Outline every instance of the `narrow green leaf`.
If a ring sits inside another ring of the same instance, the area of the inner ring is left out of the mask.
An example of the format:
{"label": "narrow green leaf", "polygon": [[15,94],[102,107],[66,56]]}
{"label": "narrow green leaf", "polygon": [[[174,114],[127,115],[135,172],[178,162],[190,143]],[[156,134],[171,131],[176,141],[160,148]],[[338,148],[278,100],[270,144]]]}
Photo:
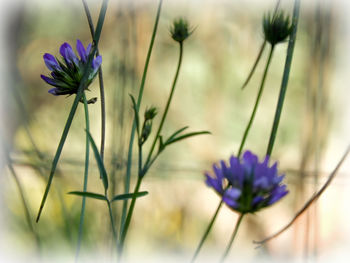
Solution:
{"label": "narrow green leaf", "polygon": [[186,126],[182,128],[173,133],[167,140],[165,143],[166,144],[171,141],[179,134],[188,128],[190,126]]}
{"label": "narrow green leaf", "polygon": [[194,132],[183,135],[180,136],[175,138],[170,141],[169,140],[166,142],[166,146],[181,140],[191,137],[204,134],[212,134],[208,131],[202,131],[198,132]]}
{"label": "narrow green leaf", "polygon": [[147,195],[148,193],[147,191],[143,191],[141,192],[135,193],[137,194],[132,193],[117,195],[112,198],[111,202],[119,200],[124,200],[133,198],[134,194],[136,197],[137,198]]}
{"label": "narrow green leaf", "polygon": [[88,131],[86,131],[88,135],[94,154],[99,170],[105,190],[109,189],[108,188],[108,179],[106,171],[102,160],[100,154],[94,141],[91,135]]}
{"label": "narrow green leaf", "polygon": [[137,105],[134,97],[130,94],[129,95],[132,101],[134,113],[136,125],[136,130],[139,137],[139,131],[140,133],[139,126],[140,126],[139,121],[139,114]]}
{"label": "narrow green leaf", "polygon": [[95,199],[107,201],[107,199],[104,195],[90,192],[78,191],[71,191],[73,192],[68,192],[68,194],[74,195],[87,197]]}

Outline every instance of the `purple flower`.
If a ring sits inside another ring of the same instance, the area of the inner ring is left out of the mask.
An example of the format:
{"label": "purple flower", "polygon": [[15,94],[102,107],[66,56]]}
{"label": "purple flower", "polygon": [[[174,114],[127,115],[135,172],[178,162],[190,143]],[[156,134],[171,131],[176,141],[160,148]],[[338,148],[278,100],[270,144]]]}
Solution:
{"label": "purple flower", "polygon": [[241,159],[231,156],[228,166],[224,161],[220,161],[220,167],[213,165],[213,176],[208,173],[205,174],[206,180],[206,184],[211,187],[221,196],[223,201],[231,208],[236,211],[242,213],[253,213],[263,208],[271,205],[283,198],[288,192],[286,185],[282,184],[285,175],[278,175],[277,162],[270,166],[269,165],[269,158],[267,155],[262,162],[259,162],[258,157],[249,151],[246,151]]}
{"label": "purple flower", "polygon": [[[45,82],[54,87],[48,91],[55,96],[62,95],[69,95],[77,93],[78,88],[82,79],[91,50],[91,44],[88,45],[86,49],[80,40],[77,40],[76,48],[79,58],[75,53],[72,48],[68,43],[63,43],[60,48],[59,51],[62,57],[62,61],[59,60],[52,55],[47,53],[45,53],[43,57],[47,68],[52,72],[50,77],[43,75],[40,76]],[[92,62],[88,69],[90,71],[85,86],[86,90],[97,74],[102,62],[102,56],[97,56]]]}

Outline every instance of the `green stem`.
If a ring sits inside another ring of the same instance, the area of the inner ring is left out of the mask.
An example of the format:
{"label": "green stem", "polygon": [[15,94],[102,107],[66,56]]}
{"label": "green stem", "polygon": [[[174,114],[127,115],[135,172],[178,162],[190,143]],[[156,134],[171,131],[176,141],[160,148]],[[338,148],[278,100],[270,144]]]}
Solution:
{"label": "green stem", "polygon": [[[113,216],[111,205],[109,200],[107,199],[107,202],[109,213],[111,224],[112,229],[113,233],[113,237],[115,242],[116,242],[116,247],[118,247],[117,236],[117,234],[114,221]],[[107,194],[106,197],[107,198]]]}
{"label": "green stem", "polygon": [[123,249],[125,240],[128,230],[130,224],[134,209],[136,201],[136,193],[138,193],[141,185],[142,179],[143,177],[138,176],[137,182],[135,186],[134,193],[134,195],[132,199],[128,213],[126,218],[124,227],[120,237],[120,241],[118,249],[118,258],[121,259],[122,257]]}
{"label": "green stem", "polygon": [[278,102],[276,109],[274,120],[269,141],[266,155],[272,156],[271,155],[276,137],[277,132],[282,111],[283,106],[288,84],[289,76],[293,55],[296,37],[298,21],[299,18],[300,0],[296,0],[294,5],[293,18],[292,22],[293,26],[293,30],[290,37],[288,47],[283,76],[281,86]]}
{"label": "green stem", "polygon": [[176,73],[174,78],[170,94],[168,98],[167,102],[162,118],[155,137],[154,138],[153,142],[146,161],[145,163],[145,167],[147,167],[149,162],[150,162],[151,157],[159,136],[160,134],[166,118],[170,105],[175,89],[178,78],[179,72],[181,67],[183,54],[183,43],[181,42],[179,42],[179,49],[180,47],[179,58]]}
{"label": "green stem", "polygon": [[236,236],[241,223],[243,218],[245,214],[243,212],[239,217],[238,219],[235,227],[230,240],[228,245],[227,246],[225,251],[220,261],[220,263],[224,262],[230,250],[234,240]]}
{"label": "green stem", "polygon": [[242,89],[244,89],[249,82],[253,74],[254,73],[259,61],[260,61],[260,59],[265,48],[266,44],[267,41],[265,39],[260,49],[259,53],[251,70],[246,80],[242,86],[241,90]]}
{"label": "green stem", "polygon": [[196,259],[207,237],[210,232],[218,214],[219,210],[220,210],[223,203],[223,201],[221,200],[207,228],[197,248],[196,249],[195,253],[191,261],[191,263],[193,263]]}
{"label": "green stem", "polygon": [[259,90],[254,107],[249,121],[243,136],[237,156],[239,157],[241,154],[246,140],[252,124],[254,120],[256,113],[263,91],[266,78],[267,74],[270,64],[274,49],[274,46],[271,46],[271,48],[268,59],[266,65],[261,83]]}
{"label": "green stem", "polygon": [[83,76],[80,82],[76,96],[73,103],[61,137],[60,141],[55,154],[52,164],[50,173],[47,184],[45,190],[39,209],[36,220],[38,223],[42,211],[46,202],[47,197],[49,192],[59,159],[65,143],[67,136],[75,114],[78,104],[82,97],[83,92],[85,88],[85,84],[88,78],[89,74],[89,68],[92,62],[94,56],[96,52],[97,47],[100,37],[105,16],[107,9],[108,0],[104,0],[100,12],[96,30],[94,37],[94,45],[92,51],[88,57],[88,61],[84,70]]}
{"label": "green stem", "polygon": [[[84,111],[85,115],[86,136],[86,140],[85,161],[84,179],[83,188],[83,192],[87,191],[88,178],[89,158],[89,140],[88,133],[90,132],[89,127],[90,127],[89,122],[89,115],[87,102],[85,92],[83,92]],[[85,215],[86,198],[84,195],[82,198],[82,203],[80,219],[78,237],[78,243],[76,253],[76,263],[78,260],[80,251],[83,232],[84,219]]]}
{"label": "green stem", "polygon": [[[105,109],[105,103],[104,86],[102,68],[101,66],[98,73],[99,75],[100,97],[101,95],[101,139],[100,152],[101,158],[103,161],[104,157],[105,139],[106,116]],[[93,36],[94,38],[95,32],[94,27],[89,9],[86,0],[82,0],[84,8],[87,18],[92,38]],[[96,52],[96,56],[100,55],[99,54],[99,49],[97,48]]]}
{"label": "green stem", "polygon": [[[147,55],[139,91],[137,102],[137,109],[139,109],[143,95],[144,87],[148,70],[148,68],[151,56],[156,35],[160,16],[161,8],[163,0],[160,0],[158,6],[157,13],[154,26],[150,44]],[[132,158],[133,146],[136,128],[136,124],[134,119],[131,132],[129,144],[127,163],[126,173],[124,185],[124,192],[129,194],[130,184],[131,170],[132,162]],[[128,205],[128,200],[123,200],[123,204],[120,227],[120,233],[124,232],[124,228],[126,217]]]}

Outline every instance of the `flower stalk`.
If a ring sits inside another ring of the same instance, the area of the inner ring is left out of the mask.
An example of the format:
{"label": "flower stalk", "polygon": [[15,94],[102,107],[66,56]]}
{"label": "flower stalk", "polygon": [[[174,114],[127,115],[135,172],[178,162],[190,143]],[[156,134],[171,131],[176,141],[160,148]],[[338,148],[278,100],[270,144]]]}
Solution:
{"label": "flower stalk", "polygon": [[[88,179],[89,159],[89,150],[90,146],[89,145],[89,141],[88,132],[90,132],[88,105],[87,102],[85,92],[83,94],[84,109],[85,117],[85,123],[87,133],[86,134],[86,140],[85,161],[84,178],[83,187],[83,191],[86,192],[87,190]],[[82,205],[81,209],[79,226],[78,235],[78,242],[76,252],[76,262],[78,261],[80,250],[83,233],[83,229],[85,214],[86,198],[84,195],[82,198]]]}
{"label": "flower stalk", "polygon": [[245,214],[243,213],[241,214],[240,214],[235,226],[235,227],[229,242],[222,257],[220,261],[220,263],[223,263],[227,257],[234,241],[236,236],[241,223]]}

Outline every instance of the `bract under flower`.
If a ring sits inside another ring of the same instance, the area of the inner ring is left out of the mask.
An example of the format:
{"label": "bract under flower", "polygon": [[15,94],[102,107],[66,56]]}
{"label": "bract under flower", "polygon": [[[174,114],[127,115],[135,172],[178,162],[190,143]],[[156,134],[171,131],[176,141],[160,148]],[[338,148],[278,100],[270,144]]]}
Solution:
{"label": "bract under flower", "polygon": [[258,157],[249,151],[246,151],[241,159],[231,156],[228,166],[224,161],[220,161],[221,167],[213,165],[213,176],[208,173],[205,174],[206,178],[206,184],[211,187],[221,196],[223,201],[231,208],[236,211],[242,213],[253,213],[265,207],[272,205],[286,195],[288,192],[286,185],[282,184],[284,175],[278,175],[277,163],[275,163],[271,166],[269,166],[269,159],[268,155],[262,162],[259,162]]}
{"label": "bract under flower", "polygon": [[[50,85],[55,86],[48,92],[56,96],[61,95],[69,95],[77,93],[79,86],[83,76],[84,70],[88,61],[88,57],[90,53],[91,49],[91,44],[88,45],[86,49],[85,48],[80,40],[77,40],[76,47],[79,57],[75,54],[71,46],[67,43],[63,43],[60,48],[59,51],[62,57],[62,61],[56,58],[52,54],[45,53],[43,57],[45,63],[47,67],[51,72],[51,77],[41,75],[41,77],[44,81]],[[98,70],[101,65],[102,61],[102,56],[97,56],[92,62],[89,68],[88,67],[89,73],[88,78],[85,84],[85,88],[86,90],[97,74]]]}

